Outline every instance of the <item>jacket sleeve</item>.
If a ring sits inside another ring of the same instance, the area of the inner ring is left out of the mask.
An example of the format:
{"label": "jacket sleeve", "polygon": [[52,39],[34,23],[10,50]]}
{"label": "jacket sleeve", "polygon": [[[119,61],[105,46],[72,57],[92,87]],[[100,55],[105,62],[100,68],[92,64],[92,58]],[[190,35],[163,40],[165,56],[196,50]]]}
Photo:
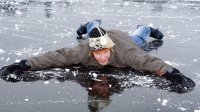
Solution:
{"label": "jacket sleeve", "polygon": [[124,58],[127,65],[135,69],[140,70],[147,70],[153,72],[154,72],[158,75],[161,76],[166,73],[166,71],[170,68],[172,67],[160,59],[152,56],[145,52],[139,49],[137,49],[131,48],[133,49],[129,49],[129,51],[124,54],[126,54]]}
{"label": "jacket sleeve", "polygon": [[80,47],[76,47],[74,48],[63,48],[53,51],[47,52],[43,54],[39,55],[35,57],[28,58],[27,60],[30,64],[31,66],[31,70],[40,69],[44,69],[52,67],[62,67],[67,65],[78,64],[81,62],[81,55],[79,54],[81,50]]}

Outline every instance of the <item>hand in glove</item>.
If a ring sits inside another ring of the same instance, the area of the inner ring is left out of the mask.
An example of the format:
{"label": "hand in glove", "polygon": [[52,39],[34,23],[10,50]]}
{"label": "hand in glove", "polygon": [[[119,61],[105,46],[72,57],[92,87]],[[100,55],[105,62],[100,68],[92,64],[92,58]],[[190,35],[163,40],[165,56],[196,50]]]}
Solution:
{"label": "hand in glove", "polygon": [[174,92],[183,93],[191,91],[195,86],[195,82],[189,78],[185,76],[181,73],[179,72],[180,71],[174,68],[173,67],[171,72],[167,72],[165,75],[166,79],[170,81],[171,81],[171,90]]}
{"label": "hand in glove", "polygon": [[20,74],[24,71],[29,70],[31,67],[28,62],[29,61],[23,60],[18,63],[14,63],[10,65],[3,67],[0,69],[0,77],[4,80],[8,81],[15,82],[20,80]]}
{"label": "hand in glove", "polygon": [[92,21],[80,26],[77,30],[77,35],[78,33],[77,39],[83,39],[82,35],[90,32],[95,26],[99,26],[101,24],[101,20],[96,20]]}

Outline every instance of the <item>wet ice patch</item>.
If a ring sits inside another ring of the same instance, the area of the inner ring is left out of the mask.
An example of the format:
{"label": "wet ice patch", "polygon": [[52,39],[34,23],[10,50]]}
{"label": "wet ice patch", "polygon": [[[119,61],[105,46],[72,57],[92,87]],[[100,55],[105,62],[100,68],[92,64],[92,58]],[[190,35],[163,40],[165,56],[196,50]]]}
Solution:
{"label": "wet ice patch", "polygon": [[152,83],[153,81],[153,79],[149,77],[143,76],[137,76],[135,77],[131,79],[130,79],[133,84],[134,82],[134,84],[143,86],[147,84],[147,85]]}
{"label": "wet ice patch", "polygon": [[124,87],[132,87],[134,85],[145,87],[150,87],[154,84],[153,81],[155,80],[150,77],[144,76],[137,76],[129,78],[129,80],[128,81],[124,81],[121,86]]}
{"label": "wet ice patch", "polygon": [[[38,75],[36,76],[40,77],[40,79],[46,80],[57,77],[62,78],[60,77],[65,77],[66,75],[66,74],[70,73],[67,71],[65,71],[65,69],[58,68],[54,68],[52,69],[49,71],[50,70],[38,71],[33,72],[30,74]],[[74,73],[79,74],[79,72],[77,71],[74,71],[70,72],[72,75],[74,75]],[[59,81],[55,81],[55,83],[61,83]],[[45,84],[48,84],[48,82],[45,82]],[[68,70],[70,71],[69,68]]]}

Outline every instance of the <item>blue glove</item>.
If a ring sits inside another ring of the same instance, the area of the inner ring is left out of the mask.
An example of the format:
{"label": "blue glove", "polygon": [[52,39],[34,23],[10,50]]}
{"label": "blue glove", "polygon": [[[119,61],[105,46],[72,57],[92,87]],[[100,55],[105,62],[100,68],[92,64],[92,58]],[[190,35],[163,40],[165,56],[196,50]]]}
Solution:
{"label": "blue glove", "polygon": [[23,60],[18,63],[14,63],[10,65],[3,67],[0,69],[0,77],[4,80],[8,81],[15,82],[21,79],[19,78],[21,73],[23,73],[23,71],[26,71],[30,69],[31,67],[28,62],[27,60]]}
{"label": "blue glove", "polygon": [[92,21],[80,26],[77,30],[77,35],[78,33],[77,39],[83,39],[82,35],[85,34],[86,34],[92,31],[93,28],[96,27],[100,26],[101,22],[101,20],[99,19],[97,20]]}
{"label": "blue glove", "polygon": [[183,93],[193,90],[193,89],[195,86],[195,82],[189,78],[185,76],[181,73],[180,73],[178,69],[174,68],[173,67],[171,72],[168,72],[163,76],[166,77],[167,80],[171,81],[171,90],[175,92],[182,93]]}

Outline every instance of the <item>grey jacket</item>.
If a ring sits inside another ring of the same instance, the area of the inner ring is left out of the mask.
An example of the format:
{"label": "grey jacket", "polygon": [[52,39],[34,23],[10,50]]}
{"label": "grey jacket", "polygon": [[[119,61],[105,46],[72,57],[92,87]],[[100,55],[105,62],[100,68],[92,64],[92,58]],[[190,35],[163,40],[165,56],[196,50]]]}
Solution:
{"label": "grey jacket", "polygon": [[[167,64],[158,58],[152,56],[136,46],[128,36],[128,34],[118,30],[108,30],[107,33],[110,38],[114,41],[115,45],[112,49],[111,52],[111,57],[108,64],[109,65],[116,67],[126,67],[128,66],[138,70],[147,70],[152,72],[156,72],[157,74],[161,76],[166,72],[168,68],[171,68],[171,66]],[[89,46],[88,41],[86,41],[81,43],[77,46],[73,48],[62,48],[55,51],[50,51],[38,56],[29,58],[27,59],[28,61],[31,65],[31,70],[39,69],[43,69],[51,67],[63,67],[68,65],[79,64],[94,66],[102,66],[95,60],[93,56],[89,55],[92,51]]]}

